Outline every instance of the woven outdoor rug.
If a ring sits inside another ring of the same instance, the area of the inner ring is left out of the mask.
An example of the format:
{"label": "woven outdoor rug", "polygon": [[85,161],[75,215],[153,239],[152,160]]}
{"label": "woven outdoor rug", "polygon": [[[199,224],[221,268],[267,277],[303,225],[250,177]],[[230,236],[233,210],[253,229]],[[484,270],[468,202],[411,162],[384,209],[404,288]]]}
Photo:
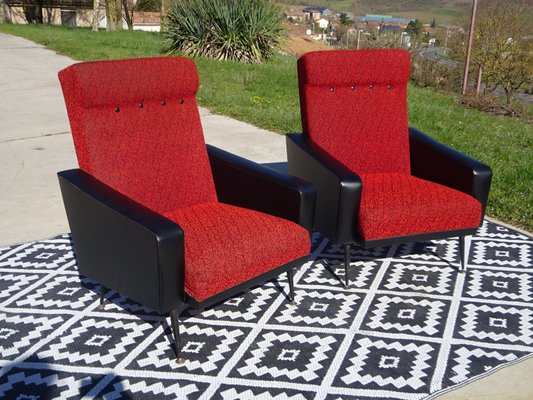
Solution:
{"label": "woven outdoor rug", "polygon": [[189,359],[185,365],[176,365],[171,347],[169,320],[110,291],[105,311],[97,310],[99,285],[88,279],[79,280],[69,235],[0,249],[0,398],[19,399],[79,398],[130,399],[144,398],[215,399],[426,399],[530,356],[533,352],[533,238],[487,221],[467,246],[469,250],[468,273],[457,273],[458,244],[456,239],[352,251],[351,286],[348,290],[342,287],[342,250],[315,233],[312,258],[295,276],[297,306],[288,305],[286,297],[287,285],[285,275],[201,313],[191,311],[184,314],[183,355]]}

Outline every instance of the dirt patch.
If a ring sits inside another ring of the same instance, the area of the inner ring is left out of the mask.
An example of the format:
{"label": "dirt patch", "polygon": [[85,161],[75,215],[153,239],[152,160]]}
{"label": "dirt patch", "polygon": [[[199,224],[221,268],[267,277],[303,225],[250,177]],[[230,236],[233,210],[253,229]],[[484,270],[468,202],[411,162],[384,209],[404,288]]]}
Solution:
{"label": "dirt patch", "polygon": [[333,50],[334,48],[319,41],[313,39],[306,36],[296,36],[288,38],[281,48],[283,52],[298,57],[308,52],[312,51],[329,50]]}

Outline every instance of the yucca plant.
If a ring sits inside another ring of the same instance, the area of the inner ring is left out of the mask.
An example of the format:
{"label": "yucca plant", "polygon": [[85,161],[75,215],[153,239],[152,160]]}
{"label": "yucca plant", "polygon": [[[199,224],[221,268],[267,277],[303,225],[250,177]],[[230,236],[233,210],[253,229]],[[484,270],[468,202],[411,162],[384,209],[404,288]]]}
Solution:
{"label": "yucca plant", "polygon": [[177,0],[171,7],[165,19],[163,26],[163,34],[167,41],[169,52],[195,56],[204,56],[224,60],[234,60],[252,63],[258,63],[271,57],[278,48],[283,37],[282,19],[282,13],[276,1],[272,0]]}

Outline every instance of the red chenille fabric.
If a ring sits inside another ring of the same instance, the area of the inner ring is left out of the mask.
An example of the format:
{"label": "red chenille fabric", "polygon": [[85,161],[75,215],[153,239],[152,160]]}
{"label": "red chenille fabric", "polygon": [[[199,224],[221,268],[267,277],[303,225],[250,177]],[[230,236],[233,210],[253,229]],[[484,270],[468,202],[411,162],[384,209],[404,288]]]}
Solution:
{"label": "red chenille fabric", "polygon": [[201,301],[298,258],[308,255],[310,250],[310,238],[307,230],[293,222],[255,211],[220,203],[205,203],[164,213],[166,217],[179,224],[184,231],[185,251],[185,290],[194,299]]}
{"label": "red chenille fabric", "polygon": [[298,71],[301,113],[303,132],[309,136],[311,140],[357,174],[383,172],[410,173],[406,87],[409,77],[409,53],[402,50],[366,50],[352,51],[338,50],[306,53],[298,61]]}
{"label": "red chenille fabric", "polygon": [[216,195],[195,96],[198,86],[198,78],[196,68],[192,60],[179,57],[162,57],[116,61],[104,61],[76,64],[65,69],[59,73],[80,168],[127,196],[153,210],[160,213],[200,203],[216,201]]}
{"label": "red chenille fabric", "polygon": [[363,239],[367,241],[392,237],[471,228],[478,228],[481,217],[481,204],[472,197],[459,191],[405,174],[378,173],[361,175],[363,183],[362,199],[360,209],[358,230]]}

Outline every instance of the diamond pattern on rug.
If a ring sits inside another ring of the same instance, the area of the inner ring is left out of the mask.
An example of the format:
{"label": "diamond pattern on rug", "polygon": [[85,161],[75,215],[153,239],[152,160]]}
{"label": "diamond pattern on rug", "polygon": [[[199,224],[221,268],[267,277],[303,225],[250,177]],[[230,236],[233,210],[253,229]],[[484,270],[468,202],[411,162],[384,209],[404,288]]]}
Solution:
{"label": "diamond pattern on rug", "polygon": [[273,301],[280,293],[277,287],[264,285],[264,287],[246,291],[225,301],[221,304],[203,311],[189,308],[182,314],[185,317],[190,316],[202,319],[208,320],[212,319],[230,321],[240,321],[252,323],[258,322],[265,312],[271,305]]}
{"label": "diamond pattern on rug", "polygon": [[452,347],[450,354],[450,366],[449,373],[446,379],[450,381],[447,383],[451,385],[463,382],[473,377],[489,372],[494,368],[505,363],[512,362],[526,354],[523,352],[503,350],[485,349],[471,346],[461,345],[456,345]]}
{"label": "diamond pattern on rug", "polygon": [[300,390],[290,389],[280,389],[273,387],[266,388],[246,386],[232,386],[223,384],[220,387],[213,397],[213,399],[232,400],[306,400],[314,397],[315,394],[311,392],[305,392]]}
{"label": "diamond pattern on rug", "polygon": [[176,363],[168,317],[157,313],[111,290],[106,296],[105,310],[97,309],[99,283],[78,275],[69,235],[0,249],[0,398],[15,399],[51,398],[158,399],[176,398],[249,399],[305,399],[319,397],[326,400],[421,400],[464,384],[533,355],[533,238],[487,221],[470,242],[468,272],[458,273],[458,246],[456,238],[373,249],[352,248],[349,287],[344,287],[343,249],[314,232],[311,261],[295,274],[296,305],[287,302],[287,280],[285,274],[203,311],[186,309],[180,318],[182,346],[181,354],[188,360],[182,365]]}
{"label": "diamond pattern on rug", "polygon": [[498,266],[505,268],[510,267],[527,268],[531,268],[533,263],[532,255],[533,243],[513,243],[492,241],[487,241],[473,240],[471,245],[472,247],[469,257],[469,265]]}
{"label": "diamond pattern on rug", "polygon": [[81,321],[69,330],[66,334],[46,345],[44,349],[36,353],[41,362],[62,363],[67,365],[78,364],[88,366],[103,366],[111,368],[117,364],[126,355],[153,329],[152,325],[141,320],[114,320],[95,318],[88,318]]}
{"label": "diamond pattern on rug", "polygon": [[15,302],[15,307],[39,309],[65,309],[69,310],[76,309],[85,309],[90,304],[96,300],[97,296],[93,291],[86,289],[93,289],[98,285],[86,278],[81,280],[79,276],[73,275],[58,275],[44,283],[32,293]]}
{"label": "diamond pattern on rug", "polygon": [[380,289],[398,292],[419,292],[444,295],[452,295],[455,282],[457,275],[457,271],[451,267],[447,265],[427,266],[418,264],[396,263],[391,263],[391,267],[387,271],[387,273],[380,287]]}
{"label": "diamond pattern on rug", "polygon": [[445,320],[445,310],[449,309],[450,302],[436,299],[431,300],[424,298],[418,298],[383,295],[376,297],[374,303],[370,306],[363,325],[363,329],[386,332],[401,332],[419,335],[437,336],[441,336],[443,332]]}
{"label": "diamond pattern on rug", "polygon": [[296,305],[285,302],[278,308],[268,323],[271,324],[286,324],[290,323],[308,326],[339,328],[348,328],[351,323],[354,319],[361,302],[362,296],[346,292],[338,292],[334,293],[324,290],[315,290],[301,293],[296,299]]}
{"label": "diamond pattern on rug", "polygon": [[11,268],[44,269],[48,270],[57,269],[64,265],[65,263],[74,259],[73,253],[71,249],[71,245],[64,243],[56,244],[52,243],[36,242],[35,244],[22,250],[21,252],[17,253],[5,260],[0,261],[0,268]]}
{"label": "diamond pattern on rug", "polygon": [[377,338],[360,337],[355,339],[336,379],[336,385],[352,387],[356,384],[361,384],[366,387],[376,389],[409,391],[416,392],[423,388],[428,389],[432,371],[436,361],[436,350],[434,345],[428,343],[388,340]]}
{"label": "diamond pattern on rug", "polygon": [[151,346],[141,353],[131,368],[151,369],[159,371],[176,371],[216,375],[224,363],[235,351],[251,329],[244,328],[230,329],[224,327],[190,323],[186,320],[184,324],[185,328],[181,338],[182,345],[181,350],[181,356],[189,360],[181,366],[175,362],[175,357],[170,340],[171,335],[170,328],[166,329],[165,334],[161,334]]}
{"label": "diamond pattern on rug", "polygon": [[254,344],[249,348],[229,376],[251,379],[258,378],[266,380],[274,379],[278,381],[283,381],[295,383],[308,383],[320,384],[326,370],[339,345],[339,335],[314,334],[265,330],[259,335]]}
{"label": "diamond pattern on rug", "polygon": [[520,273],[500,271],[495,271],[477,270],[473,269],[468,275],[466,289],[464,295],[465,297],[520,301],[529,302],[533,299],[533,275],[526,273]]}
{"label": "diamond pattern on rug", "polygon": [[472,340],[476,340],[490,342],[496,342],[502,344],[518,344],[529,345],[533,344],[533,308],[526,307],[506,306],[500,306],[472,303],[464,303],[461,308],[456,325],[456,336]]}
{"label": "diamond pattern on rug", "polygon": [[95,377],[88,374],[76,374],[44,369],[44,370],[23,369],[15,366],[7,375],[0,377],[0,398],[5,399],[30,400],[47,399],[77,399],[86,394],[96,381]]}
{"label": "diamond pattern on rug", "polygon": [[[302,284],[309,285],[313,285],[323,287],[336,287],[343,288],[345,270],[344,267],[344,262],[337,259],[329,259],[325,258],[318,260],[312,268],[307,268],[301,281]],[[372,283],[382,263],[378,261],[356,261],[352,260],[350,264],[349,274],[350,287],[361,289],[368,289]]]}
{"label": "diamond pattern on rug", "polygon": [[155,399],[176,399],[177,394],[183,398],[189,400],[193,400],[198,399],[208,386],[208,384],[185,380],[173,380],[157,378],[125,378],[115,377],[106,387],[105,391],[102,394],[102,398],[106,400],[112,400],[125,399],[132,400]]}
{"label": "diamond pattern on rug", "polygon": [[16,358],[26,351],[31,346],[37,344],[41,340],[54,331],[58,326],[64,322],[65,318],[59,315],[53,316],[9,313],[9,312],[4,313],[0,312],[0,359],[12,360]]}
{"label": "diamond pattern on rug", "polygon": [[444,240],[438,240],[410,243],[400,245],[396,251],[395,256],[402,259],[445,262],[455,265],[459,263],[459,247],[458,238]]}
{"label": "diamond pattern on rug", "polygon": [[18,293],[26,287],[33,283],[41,277],[35,274],[33,275],[27,274],[0,273],[0,303],[12,297],[13,295]]}
{"label": "diamond pattern on rug", "polygon": [[533,239],[517,231],[507,227],[486,221],[485,220],[481,228],[479,228],[475,237],[484,238],[508,239],[511,240],[527,240],[531,241]]}

